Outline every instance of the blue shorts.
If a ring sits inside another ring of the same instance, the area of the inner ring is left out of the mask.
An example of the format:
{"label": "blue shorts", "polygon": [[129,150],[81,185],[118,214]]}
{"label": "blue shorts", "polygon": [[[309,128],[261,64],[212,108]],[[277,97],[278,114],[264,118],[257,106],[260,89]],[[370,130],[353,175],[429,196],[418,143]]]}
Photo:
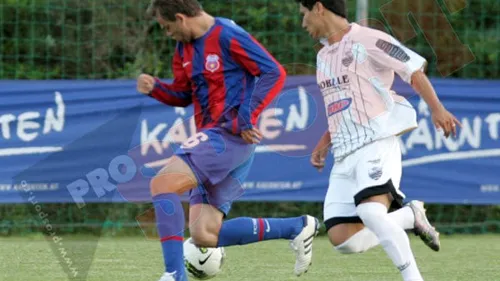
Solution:
{"label": "blue shorts", "polygon": [[210,128],[199,132],[187,140],[176,150],[175,155],[184,160],[191,168],[198,180],[199,186],[190,191],[190,205],[203,203],[213,205],[227,216],[233,201],[242,196],[243,192],[243,184],[249,172],[254,156],[256,145],[246,143],[239,135],[235,135],[223,128]]}

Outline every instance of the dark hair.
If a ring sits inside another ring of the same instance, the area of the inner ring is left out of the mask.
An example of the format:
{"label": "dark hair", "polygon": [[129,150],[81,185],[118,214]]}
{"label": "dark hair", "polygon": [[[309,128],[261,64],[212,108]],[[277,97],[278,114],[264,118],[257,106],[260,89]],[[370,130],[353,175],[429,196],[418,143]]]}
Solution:
{"label": "dark hair", "polygon": [[196,0],[152,0],[150,5],[147,11],[148,15],[155,17],[155,16],[160,15],[164,19],[170,21],[176,21],[175,15],[178,13],[183,14],[189,17],[193,17],[199,15],[202,10],[203,10],[201,4]]}
{"label": "dark hair", "polygon": [[308,9],[308,10],[312,10],[312,9],[317,2],[320,2],[326,9],[339,16],[345,18],[347,18],[347,10],[346,1],[344,0],[295,0],[298,2]]}

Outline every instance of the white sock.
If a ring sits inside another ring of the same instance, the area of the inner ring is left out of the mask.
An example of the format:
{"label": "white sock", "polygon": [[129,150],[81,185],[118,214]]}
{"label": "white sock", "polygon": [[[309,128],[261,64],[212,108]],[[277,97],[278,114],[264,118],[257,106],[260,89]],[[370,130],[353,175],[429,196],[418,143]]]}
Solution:
{"label": "white sock", "polygon": [[343,254],[361,253],[366,251],[378,245],[379,245],[379,240],[375,234],[372,231],[365,227],[353,235],[348,239],[341,244],[334,248]]}
{"label": "white sock", "polygon": [[404,229],[406,230],[413,229],[414,227],[414,214],[410,207],[406,206],[404,207],[399,209],[388,214],[391,219],[398,225]]}
{"label": "white sock", "polygon": [[397,224],[387,213],[387,209],[383,204],[374,202],[370,202],[366,203],[363,203],[357,206],[357,212],[366,227],[375,233],[386,253],[400,271],[404,280],[407,281],[423,281],[412,252],[410,246],[408,237],[402,227]]}
{"label": "white sock", "polygon": [[[343,254],[360,253],[364,252],[380,244],[377,236],[369,229],[366,227],[360,231],[355,234],[341,244],[334,248]],[[406,207],[408,206],[402,208],[388,214],[388,215],[394,222],[405,230],[414,228],[414,214],[410,207]]]}

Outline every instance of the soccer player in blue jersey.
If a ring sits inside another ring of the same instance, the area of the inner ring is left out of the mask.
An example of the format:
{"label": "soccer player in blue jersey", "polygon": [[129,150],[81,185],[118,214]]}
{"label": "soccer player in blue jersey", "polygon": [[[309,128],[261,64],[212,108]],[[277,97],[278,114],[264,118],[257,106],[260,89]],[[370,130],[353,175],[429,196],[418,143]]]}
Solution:
{"label": "soccer player in blue jersey", "polygon": [[253,159],[255,149],[262,137],[255,125],[260,113],[273,100],[283,87],[286,76],[284,68],[249,34],[231,20],[212,16],[203,11],[197,0],[153,0],[149,9],[150,14],[155,17],[168,36],[178,41],[173,59],[174,80],[170,85],[162,82],[157,78],[143,73],[138,79],[137,86],[138,91],[170,106],[183,107],[193,104],[197,134],[186,140],[150,184],[158,229],[161,240],[166,270],[160,281],[187,281],[183,260],[184,214],[179,195],[190,191],[190,204],[189,227],[191,236],[198,247],[217,247],[247,244],[270,239],[289,239],[296,253],[295,274],[300,275],[306,272],[311,262],[313,241],[319,226],[318,219],[308,215],[292,218],[252,218],[244,217],[223,221],[230,209],[232,201],[242,194],[241,184],[246,177]]}

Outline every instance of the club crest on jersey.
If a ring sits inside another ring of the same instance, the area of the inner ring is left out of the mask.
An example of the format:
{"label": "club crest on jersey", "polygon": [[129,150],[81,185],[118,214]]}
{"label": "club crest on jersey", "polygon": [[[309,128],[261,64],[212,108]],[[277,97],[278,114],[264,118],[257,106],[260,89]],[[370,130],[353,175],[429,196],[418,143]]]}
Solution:
{"label": "club crest on jersey", "polygon": [[329,104],[327,108],[328,117],[329,116],[331,116],[348,108],[351,104],[352,99],[351,98],[347,98],[345,99],[339,100]]}
{"label": "club crest on jersey", "polygon": [[342,59],[342,64],[346,67],[347,67],[354,61],[354,57],[351,55],[348,56]]}
{"label": "club crest on jersey", "polygon": [[374,180],[379,180],[381,177],[383,173],[381,168],[379,167],[373,167],[369,173],[368,173],[370,178],[372,178]]}
{"label": "club crest on jersey", "polygon": [[220,67],[219,56],[215,54],[209,54],[208,56],[207,54],[205,66],[206,70],[210,71],[211,72],[215,72]]}

